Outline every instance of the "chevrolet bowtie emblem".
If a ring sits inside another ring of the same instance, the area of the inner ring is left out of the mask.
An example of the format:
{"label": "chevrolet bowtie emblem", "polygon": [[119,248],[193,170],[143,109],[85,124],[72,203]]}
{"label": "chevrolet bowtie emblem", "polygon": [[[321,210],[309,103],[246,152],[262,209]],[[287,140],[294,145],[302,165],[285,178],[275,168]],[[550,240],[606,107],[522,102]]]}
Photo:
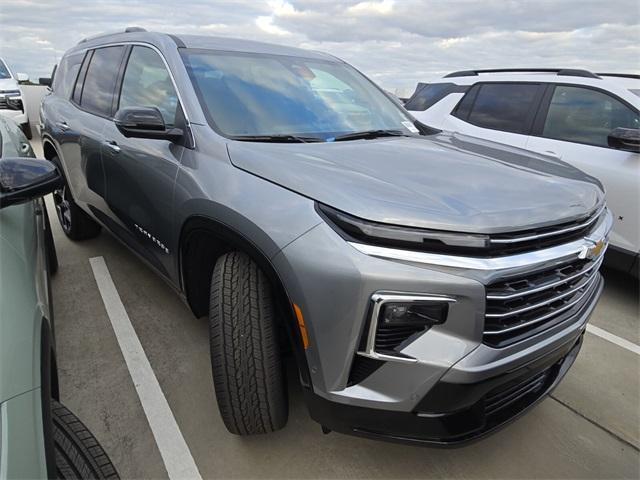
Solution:
{"label": "chevrolet bowtie emblem", "polygon": [[592,259],[598,257],[601,253],[605,247],[606,243],[605,239],[601,239],[598,241],[593,243],[593,245],[587,245],[583,246],[578,256],[581,259]]}

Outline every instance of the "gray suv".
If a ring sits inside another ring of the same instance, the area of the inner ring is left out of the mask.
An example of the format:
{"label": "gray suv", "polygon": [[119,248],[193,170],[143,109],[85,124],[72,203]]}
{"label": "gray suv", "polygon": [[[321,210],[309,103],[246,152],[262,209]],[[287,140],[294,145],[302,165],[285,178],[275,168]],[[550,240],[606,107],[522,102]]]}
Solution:
{"label": "gray suv", "polygon": [[487,434],[534,405],[555,387],[577,356],[588,318],[601,292],[603,280],[598,272],[612,223],[600,182],[559,160],[468,137],[443,133],[417,122],[406,110],[353,67],[327,54],[241,40],[160,34],[129,27],[125,32],[89,38],[66,52],[56,71],[51,93],[42,101],[41,118],[45,156],[60,167],[67,182],[54,196],[61,227],[72,240],[90,239],[105,227],[170,283],[198,317],[209,317],[213,378],[219,409],[229,432],[242,435],[270,432],[285,426],[288,411],[284,358],[294,356],[309,412],[324,430],[420,444],[460,444]]}

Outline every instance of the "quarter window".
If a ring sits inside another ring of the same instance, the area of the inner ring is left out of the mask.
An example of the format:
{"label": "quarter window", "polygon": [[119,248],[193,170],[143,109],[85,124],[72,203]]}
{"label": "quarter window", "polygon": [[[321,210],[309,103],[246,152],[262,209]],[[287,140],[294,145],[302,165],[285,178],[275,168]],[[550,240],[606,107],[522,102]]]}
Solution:
{"label": "quarter window", "polygon": [[543,131],[543,136],[549,138],[604,147],[608,147],[608,136],[611,131],[619,127],[635,129],[640,128],[640,118],[638,113],[610,95],[596,90],[577,87],[556,85],[549,108]]}
{"label": "quarter window", "polygon": [[159,109],[167,126],[174,126],[176,122],[176,114],[178,103],[178,98],[169,74],[160,56],[150,48],[136,46],[132,49],[123,80],[119,104],[119,108],[128,107],[155,107]]}
{"label": "quarter window", "polygon": [[55,71],[52,89],[55,93],[55,94],[65,98],[69,97],[81,66],[84,54],[80,53],[64,57]]}
{"label": "quarter window", "polygon": [[124,47],[121,46],[96,48],[90,61],[82,90],[80,104],[85,109],[90,112],[105,116],[110,116],[117,76],[120,65]]}
{"label": "quarter window", "polygon": [[454,115],[470,123],[480,127],[514,133],[523,134],[528,133],[529,125],[533,115],[537,97],[541,87],[537,84],[519,83],[515,84],[488,83],[477,85],[467,93],[457,108]]}

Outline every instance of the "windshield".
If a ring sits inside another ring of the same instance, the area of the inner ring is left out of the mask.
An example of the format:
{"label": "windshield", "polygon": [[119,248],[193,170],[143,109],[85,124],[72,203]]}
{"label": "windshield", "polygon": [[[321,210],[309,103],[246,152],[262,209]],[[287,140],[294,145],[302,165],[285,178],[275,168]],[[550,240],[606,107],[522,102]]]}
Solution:
{"label": "windshield", "polygon": [[0,62],[0,79],[6,79],[11,78],[11,75],[7,67],[1,59]]}
{"label": "windshield", "polygon": [[194,50],[184,50],[183,59],[212,128],[229,137],[270,136],[293,135],[306,138],[316,137],[325,141],[347,133],[378,130],[394,130],[406,133],[417,132],[410,117],[366,78],[345,63],[287,56]]}

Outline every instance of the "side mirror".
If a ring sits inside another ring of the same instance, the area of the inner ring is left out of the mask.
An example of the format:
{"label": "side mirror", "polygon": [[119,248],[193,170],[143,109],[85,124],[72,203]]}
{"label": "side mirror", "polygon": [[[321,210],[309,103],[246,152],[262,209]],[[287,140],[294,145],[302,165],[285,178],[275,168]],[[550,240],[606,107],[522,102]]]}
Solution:
{"label": "side mirror", "polygon": [[126,107],[118,110],[114,117],[114,123],[121,133],[126,137],[138,138],[159,139],[174,141],[179,140],[184,134],[183,130],[178,128],[167,128],[161,113],[159,109],[155,107]]}
{"label": "side mirror", "polygon": [[27,74],[23,73],[17,73],[16,76],[17,81],[20,82],[27,82],[29,81],[29,77]]}
{"label": "side mirror", "polygon": [[52,78],[48,77],[40,77],[39,80],[39,85],[50,87],[51,87],[52,83]]}
{"label": "side mirror", "polygon": [[27,157],[19,157],[15,158],[0,158],[0,208],[25,202],[45,195],[63,187],[63,181],[55,165],[49,161]]}
{"label": "side mirror", "polygon": [[623,150],[640,153],[640,129],[622,128],[620,127],[613,130],[608,136],[608,145],[611,147]]}

